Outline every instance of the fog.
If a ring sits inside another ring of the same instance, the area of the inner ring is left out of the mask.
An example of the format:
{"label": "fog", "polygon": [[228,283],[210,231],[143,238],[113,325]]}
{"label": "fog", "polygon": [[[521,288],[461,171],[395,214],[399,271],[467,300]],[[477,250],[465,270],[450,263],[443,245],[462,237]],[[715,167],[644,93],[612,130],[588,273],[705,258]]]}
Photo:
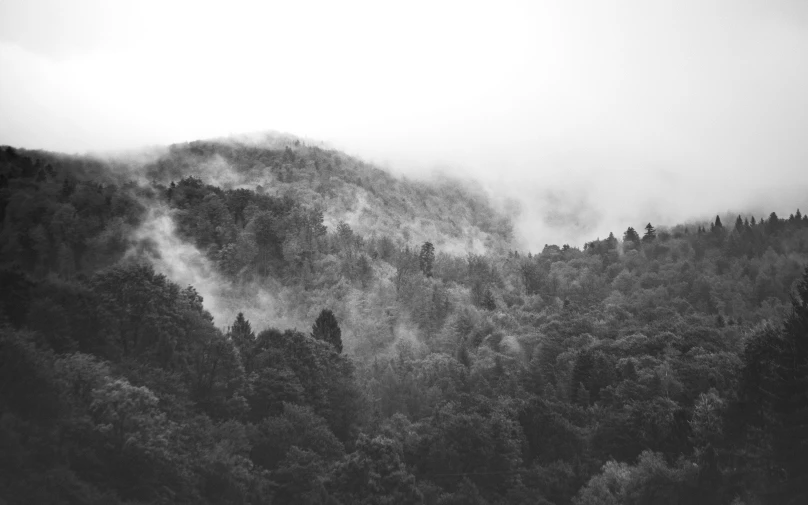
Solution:
{"label": "fog", "polygon": [[152,263],[157,271],[182,287],[192,286],[202,296],[205,309],[212,315],[217,326],[224,329],[236,319],[237,314],[241,312],[260,329],[271,327],[307,329],[308,322],[299,318],[288,302],[289,294],[281,284],[270,279],[266,280],[261,284],[248,282],[234,283],[219,274],[209,259],[196,247],[176,235],[175,226],[168,208],[152,207],[143,223],[134,233],[133,239],[136,244],[127,254],[133,257],[143,257]]}
{"label": "fog", "polygon": [[0,4],[0,144],[74,152],[128,149],[271,129],[320,140],[401,174],[424,176],[436,170],[478,178],[504,208],[518,201],[517,233],[523,247],[538,250],[546,243],[578,243],[651,222],[663,226],[725,212],[790,213],[808,204],[808,149],[804,141],[808,119],[808,3],[798,0],[490,2],[408,2],[396,5],[376,2],[138,2],[6,0]]}

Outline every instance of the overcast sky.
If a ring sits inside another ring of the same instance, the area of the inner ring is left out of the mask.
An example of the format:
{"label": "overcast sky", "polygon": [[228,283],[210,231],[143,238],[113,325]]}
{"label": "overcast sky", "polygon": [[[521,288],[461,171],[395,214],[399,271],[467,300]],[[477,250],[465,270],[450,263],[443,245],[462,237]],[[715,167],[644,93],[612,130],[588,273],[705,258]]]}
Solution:
{"label": "overcast sky", "polygon": [[651,1],[592,0],[459,2],[312,1],[256,2],[222,1],[0,0],[0,144],[74,152],[129,148],[269,129],[327,141],[346,151],[387,165],[396,172],[419,173],[437,166],[478,177],[497,194],[518,198],[523,210],[518,229],[532,249],[547,242],[581,241],[646,223],[671,224],[690,217],[750,209],[789,214],[808,201],[808,2],[804,0]]}

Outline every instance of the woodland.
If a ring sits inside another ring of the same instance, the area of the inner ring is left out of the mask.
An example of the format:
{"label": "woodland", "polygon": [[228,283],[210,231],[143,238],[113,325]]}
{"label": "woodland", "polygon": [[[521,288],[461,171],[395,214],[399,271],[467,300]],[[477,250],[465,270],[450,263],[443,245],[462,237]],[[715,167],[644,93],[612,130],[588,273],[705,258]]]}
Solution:
{"label": "woodland", "polygon": [[[666,227],[638,224],[579,247],[548,245],[538,252],[517,250],[509,218],[472,185],[453,180],[409,181],[337,151],[282,138],[273,144],[204,141],[174,145],[144,156],[97,157],[0,147],[0,504],[607,504],[808,504],[808,215],[728,215]],[[215,300],[159,271],[155,258],[168,256],[142,229],[155,211],[170,217],[177,239],[194,247],[234,294],[226,303],[237,308],[228,321],[216,320]],[[283,314],[248,315],[251,289],[261,288]]]}

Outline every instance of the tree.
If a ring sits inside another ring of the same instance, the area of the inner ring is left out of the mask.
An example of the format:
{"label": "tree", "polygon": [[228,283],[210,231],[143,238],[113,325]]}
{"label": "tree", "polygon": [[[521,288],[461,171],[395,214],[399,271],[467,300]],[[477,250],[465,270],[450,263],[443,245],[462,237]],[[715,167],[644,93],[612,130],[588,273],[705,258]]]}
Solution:
{"label": "tree", "polygon": [[646,233],[644,235],[642,240],[645,242],[649,242],[653,241],[656,237],[656,231],[654,227],[652,226],[650,222],[649,222],[645,228],[646,229]]}
{"label": "tree", "polygon": [[723,227],[722,223],[720,219],[720,216],[717,215],[714,224],[714,229],[722,229]]}
{"label": "tree", "polygon": [[[805,393],[808,388],[808,269],[807,267],[793,297],[791,313],[781,328],[770,326],[764,327],[749,341],[744,352],[744,367],[742,371],[736,417],[743,417],[744,423],[752,428],[745,428],[747,435],[747,444],[757,448],[751,453],[763,454],[774,466],[774,470],[782,476],[784,486],[777,482],[771,483],[775,494],[779,493],[784,503],[804,503],[808,498],[808,455],[804,449],[804,441],[808,439],[808,398]],[[763,436],[753,436],[756,430],[761,431]]]}
{"label": "tree", "polygon": [[317,318],[312,328],[312,336],[316,339],[324,341],[332,345],[338,353],[342,353],[343,347],[341,336],[341,330],[338,324],[336,317],[330,309],[323,309]]}
{"label": "tree", "polygon": [[482,302],[481,303],[481,307],[487,310],[496,310],[496,302],[493,293],[490,288],[486,288],[483,294]]}
{"label": "tree", "polygon": [[373,268],[369,259],[366,254],[361,254],[357,261],[357,276],[363,287],[367,287],[368,283],[373,279]]}
{"label": "tree", "polygon": [[419,263],[421,271],[426,277],[432,277],[433,271],[432,273],[435,256],[433,243],[427,241],[422,246],[419,255]]}
{"label": "tree", "polygon": [[[775,212],[772,212],[769,217],[768,221],[765,222],[767,232],[770,234],[775,234],[780,230],[781,226],[781,222],[779,218]],[[760,220],[763,222],[763,219]]]}
{"label": "tree", "polygon": [[410,251],[409,247],[404,247],[406,248],[398,253],[395,259],[396,272],[394,278],[397,292],[401,291],[401,288],[408,284],[408,280],[418,267],[418,259],[414,251]]}
{"label": "tree", "polygon": [[252,329],[249,321],[245,319],[243,313],[239,312],[236,319],[230,328],[228,333],[234,344],[242,354],[242,355],[248,352],[255,339],[255,335]]}
{"label": "tree", "polygon": [[416,484],[415,478],[402,461],[401,448],[394,440],[381,436],[371,438],[363,434],[357,439],[355,452],[348,455],[335,466],[331,480],[333,494],[343,503],[353,503],[365,505],[400,504],[416,504],[423,503],[423,497]]}
{"label": "tree", "polygon": [[631,242],[635,244],[635,245],[639,245],[640,241],[640,237],[636,231],[633,227],[628,227],[626,231],[623,236],[623,242]]}

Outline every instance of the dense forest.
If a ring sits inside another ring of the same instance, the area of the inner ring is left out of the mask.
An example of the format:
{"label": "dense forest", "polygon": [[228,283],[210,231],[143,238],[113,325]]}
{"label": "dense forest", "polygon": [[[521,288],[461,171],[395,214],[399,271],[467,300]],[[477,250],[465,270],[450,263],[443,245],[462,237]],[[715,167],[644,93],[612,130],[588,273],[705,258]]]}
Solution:
{"label": "dense forest", "polygon": [[[578,247],[548,245],[541,251],[516,251],[509,220],[475,186],[451,180],[407,181],[339,152],[284,138],[267,143],[211,141],[180,144],[145,154],[103,158],[1,148],[0,165],[0,503],[109,504],[183,503],[250,504],[769,504],[808,503],[808,215],[726,216],[669,227],[635,226]],[[208,270],[203,285],[180,284],[163,267],[171,261],[171,244],[191,248]],[[151,231],[157,218],[170,221],[168,246]]]}

